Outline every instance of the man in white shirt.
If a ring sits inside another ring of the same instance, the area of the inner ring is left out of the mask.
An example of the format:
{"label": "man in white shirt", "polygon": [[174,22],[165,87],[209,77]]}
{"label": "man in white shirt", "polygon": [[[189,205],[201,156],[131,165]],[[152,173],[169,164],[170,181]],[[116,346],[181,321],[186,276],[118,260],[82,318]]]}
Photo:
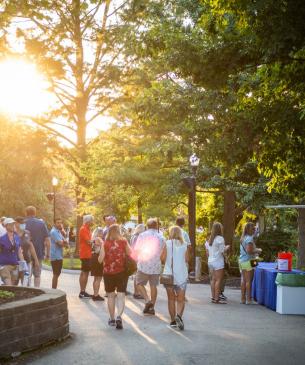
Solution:
{"label": "man in white shirt", "polygon": [[[161,262],[160,257],[162,249],[165,243],[163,236],[158,232],[158,221],[154,217],[147,220],[147,230],[139,235],[135,247],[135,251],[137,258],[137,267],[136,282],[138,290],[145,300],[145,307],[143,311],[144,314],[149,314],[154,315],[155,311],[154,307],[157,299],[157,287],[159,283],[159,279],[161,270]],[[149,282],[150,286],[150,298],[148,295],[145,286]]]}

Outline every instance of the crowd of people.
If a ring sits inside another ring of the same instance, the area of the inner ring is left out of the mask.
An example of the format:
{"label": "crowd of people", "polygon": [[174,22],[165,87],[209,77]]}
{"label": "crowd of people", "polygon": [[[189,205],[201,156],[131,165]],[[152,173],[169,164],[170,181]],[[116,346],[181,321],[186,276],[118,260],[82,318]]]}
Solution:
{"label": "crowd of people", "polygon": [[[109,316],[108,325],[123,329],[122,315],[124,311],[126,293],[129,275],[134,274],[134,298],[144,300],[143,315],[155,315],[155,307],[158,296],[158,284],[163,284],[166,290],[171,327],[184,329],[183,313],[185,308],[191,244],[188,234],[183,228],[185,221],[183,217],[177,217],[175,225],[169,228],[167,237],[160,231],[158,219],[151,218],[145,224],[138,224],[130,237],[124,236],[114,216],[104,216],[103,227],[98,226],[93,231],[94,219],[93,215],[85,215],[79,233],[79,254],[81,262],[79,281],[80,289],[79,298],[97,301],[105,301],[99,293],[102,279],[104,280]],[[55,219],[54,225],[49,232],[44,220],[36,218],[36,208],[29,205],[26,209],[26,217],[8,218],[2,217],[0,227],[0,277],[5,285],[19,285],[30,286],[32,277],[34,277],[34,286],[39,287],[43,259],[50,259],[53,273],[52,288],[57,288],[63,264],[63,248],[69,246],[69,238],[63,227],[63,221],[59,218]],[[215,222],[205,245],[207,254],[211,288],[211,304],[227,304],[227,299],[224,290],[225,258],[230,248],[224,241],[222,224]],[[246,223],[240,242],[241,304],[254,304],[251,295],[251,285],[253,277],[253,259],[262,251],[255,246],[254,238],[255,228],[254,223]],[[89,273],[93,278],[93,295],[87,292]],[[129,260],[134,264],[134,272],[130,273],[127,268]]]}

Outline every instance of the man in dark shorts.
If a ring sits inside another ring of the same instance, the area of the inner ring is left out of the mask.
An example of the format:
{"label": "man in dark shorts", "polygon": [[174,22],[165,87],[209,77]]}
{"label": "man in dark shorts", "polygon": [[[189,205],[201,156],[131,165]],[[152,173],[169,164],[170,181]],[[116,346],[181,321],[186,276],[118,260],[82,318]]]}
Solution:
{"label": "man in dark shorts", "polygon": [[90,227],[93,225],[94,219],[92,215],[83,215],[83,224],[80,229],[79,234],[80,260],[81,258],[81,271],[79,279],[80,289],[79,298],[86,299],[90,299],[91,295],[86,292],[86,288],[88,280],[89,273],[91,270],[92,245],[92,239]]}
{"label": "man in dark shorts", "polygon": [[53,273],[52,284],[52,288],[56,290],[58,283],[58,279],[61,273],[63,262],[63,247],[68,245],[67,239],[63,236],[62,231],[63,227],[61,218],[56,218],[54,224],[54,225],[50,232],[51,244],[50,259]]}
{"label": "man in dark shorts", "polygon": [[98,261],[98,257],[100,252],[101,246],[103,243],[102,237],[103,235],[103,229],[99,226],[94,232],[93,236],[94,240],[94,244],[92,246],[91,270],[91,276],[95,277],[94,278],[93,285],[93,289],[94,293],[92,297],[93,302],[94,301],[104,301],[103,297],[99,295],[100,285],[103,275],[103,263],[99,263]]}

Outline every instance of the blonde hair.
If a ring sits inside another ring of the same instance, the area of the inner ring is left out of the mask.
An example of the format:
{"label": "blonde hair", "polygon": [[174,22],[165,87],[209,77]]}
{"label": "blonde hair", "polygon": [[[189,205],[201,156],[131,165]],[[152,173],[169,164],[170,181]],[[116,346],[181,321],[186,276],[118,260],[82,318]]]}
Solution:
{"label": "blonde hair", "polygon": [[169,230],[169,239],[175,239],[181,242],[182,245],[184,242],[182,231],[182,229],[178,226],[171,226]]}
{"label": "blonde hair", "polygon": [[214,222],[211,230],[211,234],[209,240],[209,246],[212,246],[214,240],[216,236],[223,236],[223,228],[222,224],[218,222]]}
{"label": "blonde hair", "polygon": [[106,240],[114,241],[115,240],[120,240],[124,239],[121,234],[120,230],[120,226],[118,224],[114,224],[110,226],[109,225],[109,229],[106,236]]}
{"label": "blonde hair", "polygon": [[249,222],[244,225],[243,232],[241,237],[241,241],[243,241],[244,237],[248,235],[253,235],[253,233],[251,232],[255,227],[254,223],[253,222]]}

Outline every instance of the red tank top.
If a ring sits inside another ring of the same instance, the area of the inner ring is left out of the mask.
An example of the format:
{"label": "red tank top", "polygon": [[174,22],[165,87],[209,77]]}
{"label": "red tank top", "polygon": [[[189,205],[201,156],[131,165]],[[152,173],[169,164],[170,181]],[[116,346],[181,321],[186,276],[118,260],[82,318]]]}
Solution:
{"label": "red tank top", "polygon": [[105,255],[104,262],[104,274],[116,274],[124,271],[125,269],[126,255],[126,247],[127,241],[125,240],[120,240],[110,241],[106,240],[104,244]]}

